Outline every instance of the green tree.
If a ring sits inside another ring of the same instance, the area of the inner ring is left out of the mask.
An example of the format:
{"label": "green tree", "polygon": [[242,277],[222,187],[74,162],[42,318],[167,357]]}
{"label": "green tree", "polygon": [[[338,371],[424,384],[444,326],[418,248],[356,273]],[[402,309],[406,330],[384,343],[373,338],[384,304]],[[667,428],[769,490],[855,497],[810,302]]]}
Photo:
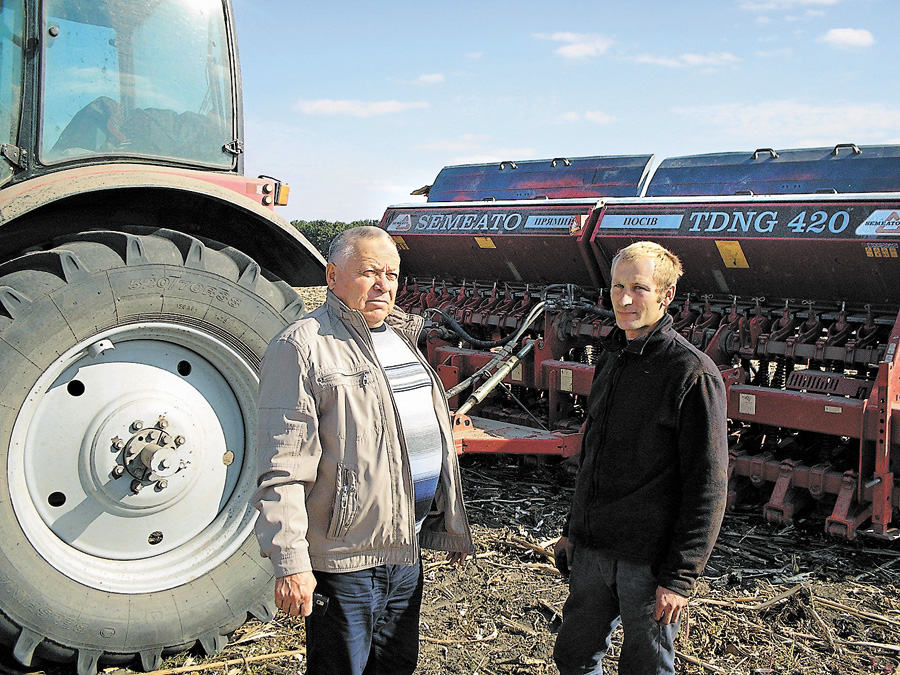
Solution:
{"label": "green tree", "polygon": [[329,245],[338,234],[349,228],[366,225],[377,226],[378,220],[359,220],[349,223],[320,220],[307,221],[303,220],[295,220],[290,223],[303,234],[323,256],[327,258]]}

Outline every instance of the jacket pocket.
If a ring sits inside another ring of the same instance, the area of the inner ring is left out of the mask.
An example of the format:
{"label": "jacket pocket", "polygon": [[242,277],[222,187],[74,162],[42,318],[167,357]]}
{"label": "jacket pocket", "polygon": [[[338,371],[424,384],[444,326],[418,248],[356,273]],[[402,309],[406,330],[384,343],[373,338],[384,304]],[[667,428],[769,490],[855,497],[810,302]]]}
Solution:
{"label": "jacket pocket", "polygon": [[374,375],[370,366],[363,365],[355,368],[329,369],[322,369],[316,378],[316,383],[319,389],[327,389],[332,387],[347,386],[363,389],[373,382]]}
{"label": "jacket pocket", "polygon": [[331,520],[327,536],[330,539],[341,539],[347,534],[357,514],[359,503],[358,486],[359,478],[356,470],[343,464],[339,464],[337,473],[334,503]]}
{"label": "jacket pocket", "polygon": [[313,390],[319,415],[320,429],[325,429],[332,433],[334,443],[342,446],[337,450],[339,461],[344,461],[345,456],[350,458],[348,463],[355,464],[354,458],[358,447],[365,441],[366,445],[379,434],[383,423],[382,404],[375,370],[369,364],[347,364],[346,366],[318,371],[313,382]]}

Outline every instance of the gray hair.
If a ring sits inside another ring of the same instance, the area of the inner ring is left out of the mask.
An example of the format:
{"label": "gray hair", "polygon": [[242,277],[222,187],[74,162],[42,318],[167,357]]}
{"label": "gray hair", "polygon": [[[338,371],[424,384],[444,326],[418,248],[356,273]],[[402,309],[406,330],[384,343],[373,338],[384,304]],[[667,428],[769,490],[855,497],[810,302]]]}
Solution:
{"label": "gray hair", "polygon": [[337,265],[344,264],[356,248],[357,242],[361,240],[379,240],[390,242],[396,250],[396,241],[385,231],[375,226],[359,226],[345,230],[337,235],[332,241],[329,246],[327,261]]}

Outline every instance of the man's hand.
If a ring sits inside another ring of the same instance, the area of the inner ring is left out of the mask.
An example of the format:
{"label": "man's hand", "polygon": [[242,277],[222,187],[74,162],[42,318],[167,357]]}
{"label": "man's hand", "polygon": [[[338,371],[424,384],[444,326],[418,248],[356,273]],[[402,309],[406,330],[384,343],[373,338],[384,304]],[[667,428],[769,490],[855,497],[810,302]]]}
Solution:
{"label": "man's hand", "polygon": [[292,616],[309,616],[312,611],[313,604],[313,592],[316,586],[316,580],[311,570],[282,577],[276,578],[275,593],[275,601],[277,608]]}
{"label": "man's hand", "polygon": [[661,625],[672,624],[680,620],[683,608],[687,606],[688,602],[688,598],[662,587],[658,587],[656,593],[656,603],[654,613],[654,619]]}
{"label": "man's hand", "polygon": [[467,557],[467,553],[463,552],[449,552],[447,556],[447,561],[451,564],[457,564],[461,566]]}
{"label": "man's hand", "polygon": [[574,545],[567,537],[563,536],[558,539],[553,548],[555,567],[564,575],[568,575],[571,563],[574,556]]}

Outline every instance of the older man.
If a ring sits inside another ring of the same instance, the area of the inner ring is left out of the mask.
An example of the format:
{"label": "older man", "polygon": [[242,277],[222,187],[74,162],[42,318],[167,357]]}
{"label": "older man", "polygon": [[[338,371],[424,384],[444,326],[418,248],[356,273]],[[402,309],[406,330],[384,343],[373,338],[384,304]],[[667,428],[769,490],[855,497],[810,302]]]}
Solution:
{"label": "older man", "polygon": [[617,327],[603,343],[590,393],[578,477],[566,528],[555,548],[558,564],[565,558],[571,565],[570,590],[553,654],[562,675],[600,673],[612,631],[621,623],[625,632],[617,672],[629,675],[654,675],[674,672],[674,642],[689,595],[712,550],[724,514],[727,473],[726,403],[724,385],[715,363],[674,331],[668,310],[683,268],[675,255],[653,242],[637,242],[620,251],[612,261],[611,296]]}
{"label": "older man", "polygon": [[[326,273],[328,291],[324,305],[286,328],[268,347],[262,366],[259,396],[259,486],[253,502],[260,513],[256,529],[262,552],[272,561],[276,573],[275,604],[291,615],[306,617],[308,673],[346,675],[378,673],[413,673],[418,659],[418,625],[423,583],[419,546],[450,552],[450,560],[461,563],[473,546],[464,506],[449,413],[441,385],[415,346],[424,321],[394,308],[400,261],[394,241],[380,228],[362,227],[345,231],[332,242]],[[313,612],[313,590],[329,599],[325,612]]]}

